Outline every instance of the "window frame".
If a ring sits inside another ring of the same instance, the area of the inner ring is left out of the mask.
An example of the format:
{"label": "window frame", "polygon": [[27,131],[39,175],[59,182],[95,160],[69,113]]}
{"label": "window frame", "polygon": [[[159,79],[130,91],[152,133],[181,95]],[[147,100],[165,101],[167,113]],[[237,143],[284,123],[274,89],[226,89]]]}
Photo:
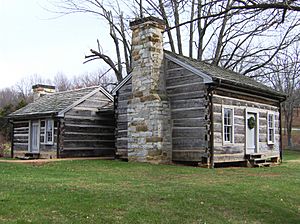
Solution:
{"label": "window frame", "polygon": [[[275,113],[273,112],[268,111],[267,116],[267,143],[270,145],[275,144]],[[270,127],[270,116],[272,116],[272,127]],[[270,130],[273,130],[272,137],[272,139],[270,139]]]}
{"label": "window frame", "polygon": [[[235,139],[234,134],[234,108],[229,106],[226,106],[222,107],[222,135],[223,145],[225,145],[234,144],[235,140],[233,139]],[[231,124],[229,125],[225,125],[225,110],[229,110],[231,111],[230,116],[231,114]],[[225,126],[227,126],[231,127],[230,136],[231,134],[230,141],[226,140],[225,139]]]}
{"label": "window frame", "polygon": [[[53,145],[54,143],[54,120],[52,119],[45,119],[45,124],[44,139],[44,143],[48,145]],[[48,141],[48,134],[50,131],[48,131],[48,127],[50,121],[50,123],[52,128],[51,127],[51,139],[52,140]]]}

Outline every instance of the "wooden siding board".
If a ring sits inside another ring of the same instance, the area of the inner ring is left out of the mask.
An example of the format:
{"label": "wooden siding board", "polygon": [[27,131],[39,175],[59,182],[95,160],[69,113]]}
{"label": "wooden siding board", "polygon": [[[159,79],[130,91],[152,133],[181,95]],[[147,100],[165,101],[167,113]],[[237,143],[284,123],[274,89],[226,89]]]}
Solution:
{"label": "wooden siding board", "polygon": [[[269,152],[277,148],[271,145],[267,145],[267,111],[273,112],[277,114],[279,109],[272,104],[264,104],[260,101],[250,101],[245,99],[241,97],[233,98],[229,98],[227,94],[223,94],[226,96],[219,95],[215,95],[213,98],[214,106],[217,110],[214,110],[214,144],[216,145],[214,149],[216,154],[221,156],[217,158],[217,161],[233,161],[238,158],[243,159],[241,156],[237,155],[233,157],[227,157],[226,154],[230,154],[245,153],[245,141],[246,143],[245,134],[246,136],[245,117],[247,108],[251,110],[255,110],[259,115],[259,152]],[[235,132],[234,140],[234,144],[230,145],[223,144],[222,133],[223,133],[222,126],[222,107],[227,107],[234,108],[234,134]],[[275,124],[280,122],[277,120],[275,115]],[[279,137],[276,144],[277,146],[279,143]]]}
{"label": "wooden siding board", "polygon": [[[65,119],[61,123],[60,153],[59,153],[62,158],[66,157],[93,156],[99,156],[114,155],[115,151],[114,134],[115,127],[114,114],[111,101],[100,92],[88,98],[65,114]],[[111,107],[111,110],[102,111],[98,109],[104,106],[105,107]]]}
{"label": "wooden siding board", "polygon": [[127,158],[128,146],[128,137],[127,133],[128,125],[128,119],[127,115],[128,101],[130,98],[132,94],[131,93],[132,87],[131,83],[131,79],[120,89],[119,89],[116,95],[116,104],[117,104],[115,112],[116,122],[117,126],[115,131],[116,135],[115,137],[116,145],[116,154],[121,158]]}
{"label": "wooden siding board", "polygon": [[208,125],[207,117],[208,111],[207,106],[208,104],[206,96],[206,88],[202,78],[179,66],[175,66],[173,62],[167,62],[166,81],[166,91],[170,101],[171,109],[172,131],[172,159],[175,161],[201,161],[203,157],[207,157],[207,152],[208,142],[206,138],[207,133],[207,123]]}

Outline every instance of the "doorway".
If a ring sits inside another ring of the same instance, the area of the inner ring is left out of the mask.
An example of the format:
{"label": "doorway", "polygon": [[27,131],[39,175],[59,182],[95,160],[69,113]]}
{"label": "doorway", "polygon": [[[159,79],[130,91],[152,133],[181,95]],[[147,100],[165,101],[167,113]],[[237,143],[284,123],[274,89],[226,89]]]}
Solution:
{"label": "doorway", "polygon": [[30,133],[30,146],[28,151],[31,153],[39,153],[39,122],[37,121],[33,121],[31,122]]}
{"label": "doorway", "polygon": [[258,121],[258,117],[257,113],[253,112],[247,112],[246,115],[246,154],[249,154],[258,153],[258,127],[259,123]]}

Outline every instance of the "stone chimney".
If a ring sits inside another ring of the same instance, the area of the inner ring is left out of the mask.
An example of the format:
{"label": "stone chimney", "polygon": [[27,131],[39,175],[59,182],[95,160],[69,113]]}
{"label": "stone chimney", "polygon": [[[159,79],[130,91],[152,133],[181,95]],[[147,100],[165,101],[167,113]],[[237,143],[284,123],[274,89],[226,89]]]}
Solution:
{"label": "stone chimney", "polygon": [[47,94],[50,94],[55,92],[55,86],[39,84],[37,84],[32,86],[34,101],[38,99],[38,98]]}
{"label": "stone chimney", "polygon": [[171,130],[170,107],[166,94],[165,84],[163,70],[164,65],[163,60],[164,56],[163,47],[163,39],[162,32],[165,27],[164,21],[153,17],[148,17],[133,21],[129,24],[132,30],[132,57],[133,61],[132,82],[132,96],[129,102],[127,114],[128,116],[128,160],[155,163],[167,163],[171,162]]}

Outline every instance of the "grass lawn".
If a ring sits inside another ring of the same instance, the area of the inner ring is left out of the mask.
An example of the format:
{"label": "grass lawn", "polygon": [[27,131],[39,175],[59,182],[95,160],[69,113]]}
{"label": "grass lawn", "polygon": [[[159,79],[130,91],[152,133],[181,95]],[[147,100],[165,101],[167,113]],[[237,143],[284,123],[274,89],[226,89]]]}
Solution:
{"label": "grass lawn", "polygon": [[181,223],[300,223],[300,152],[285,151],[284,163],[278,167],[260,168],[227,168],[210,169],[178,166],[156,165],[97,160],[65,161],[49,163],[43,165],[0,163],[0,223]]}

